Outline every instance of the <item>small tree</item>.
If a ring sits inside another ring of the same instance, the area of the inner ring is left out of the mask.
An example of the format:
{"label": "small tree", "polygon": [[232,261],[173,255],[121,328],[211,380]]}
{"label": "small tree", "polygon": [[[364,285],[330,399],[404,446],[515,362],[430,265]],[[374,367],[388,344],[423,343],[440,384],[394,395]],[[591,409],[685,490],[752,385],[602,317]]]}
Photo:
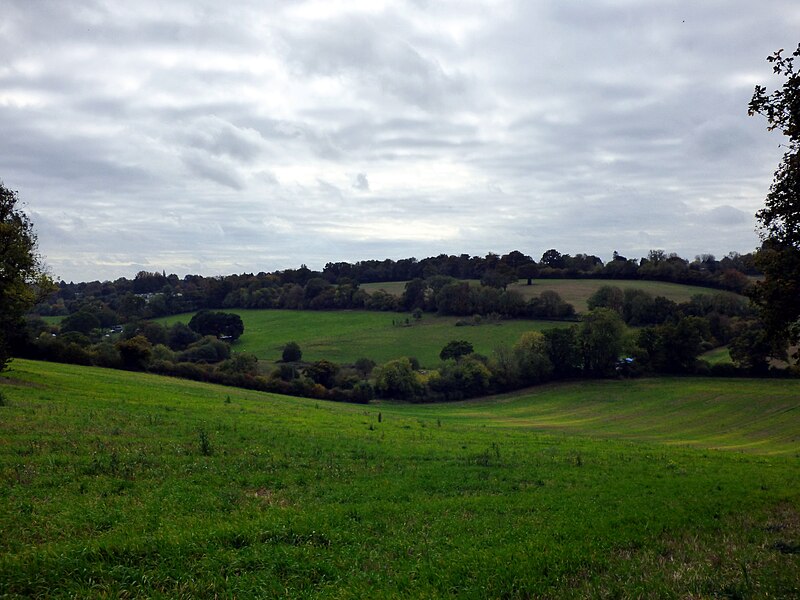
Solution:
{"label": "small tree", "polygon": [[138,335],[130,339],[117,342],[116,347],[119,352],[124,367],[130,369],[137,370],[146,368],[151,356],[152,350],[152,346],[147,338],[141,335]]}
{"label": "small tree", "polygon": [[203,336],[212,335],[218,337],[226,337],[236,341],[244,332],[244,327],[241,316],[231,313],[203,310],[193,316],[188,325],[190,329]]}
{"label": "small tree", "polygon": [[327,388],[333,387],[335,378],[339,369],[338,365],[324,359],[310,364],[305,369],[304,374],[318,384],[322,385]]}
{"label": "small tree", "polygon": [[513,348],[519,376],[522,382],[530,384],[541,382],[550,376],[553,371],[553,365],[548,355],[546,340],[543,334],[537,331],[530,331],[523,334]]}
{"label": "small tree", "polygon": [[302,356],[302,352],[300,346],[296,342],[292,341],[286,344],[283,349],[282,354],[282,358],[283,362],[296,362],[301,360]]}
{"label": "small tree", "polygon": [[578,337],[582,350],[584,362],[584,371],[589,374],[600,376],[613,374],[616,363],[622,350],[625,328],[623,321],[617,312],[608,308],[596,308],[588,313],[584,318],[578,329]]}
{"label": "small tree", "polygon": [[384,397],[390,398],[411,399],[421,391],[421,385],[409,359],[401,358],[386,363],[375,369],[375,389],[378,394]]}
{"label": "small tree", "polygon": [[463,356],[469,355],[474,352],[473,346],[470,342],[463,340],[454,340],[447,343],[440,352],[440,356],[441,360],[453,359],[457,360]]}

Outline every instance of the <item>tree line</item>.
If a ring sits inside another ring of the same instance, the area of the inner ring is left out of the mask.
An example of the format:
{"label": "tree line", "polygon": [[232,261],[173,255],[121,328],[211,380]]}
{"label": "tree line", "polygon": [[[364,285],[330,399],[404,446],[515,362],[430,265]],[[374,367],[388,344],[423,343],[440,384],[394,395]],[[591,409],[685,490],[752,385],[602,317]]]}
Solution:
{"label": "tree line", "polygon": [[[587,377],[633,377],[646,374],[766,375],[769,371],[769,358],[777,355],[754,308],[740,295],[721,293],[695,296],[683,304],[639,290],[606,285],[599,288],[588,300],[590,311],[574,324],[526,333],[514,343],[494,349],[490,356],[477,355],[468,341],[454,339],[442,349],[440,365],[424,370],[415,357],[400,357],[378,366],[367,356],[351,364],[337,364],[327,360],[302,362],[302,349],[294,342],[287,344],[278,365],[266,367],[251,353],[232,353],[231,346],[245,329],[238,315],[217,311],[199,311],[189,322],[166,325],[152,321],[131,321],[111,335],[80,312],[65,318],[58,327],[37,319],[27,321],[27,334],[17,348],[19,356],[31,358],[149,372],[285,394],[350,402],[368,402],[375,396],[421,402],[459,399],[508,391],[549,381]],[[735,364],[711,365],[697,358],[704,351],[728,344]]]}
{"label": "tree line", "polygon": [[[181,278],[173,274],[141,271],[132,279],[120,278],[114,281],[72,283],[60,282],[57,290],[34,308],[33,312],[41,316],[62,316],[81,312],[93,314],[102,321],[114,320],[118,323],[208,309],[292,309],[315,310],[357,309],[385,311],[420,310],[449,315],[496,314],[512,318],[574,319],[574,311],[553,292],[545,292],[541,297],[527,301],[508,285],[521,279],[570,277],[656,280],[698,284],[742,293],[751,285],[751,277],[758,273],[753,255],[730,254],[719,261],[710,255],[697,256],[693,262],[656,249],[637,261],[616,255],[606,264],[595,256],[579,254],[575,257],[549,249],[537,262],[517,250],[504,255],[489,254],[485,257],[442,255],[418,261],[414,259],[328,263],[321,272],[304,267],[276,272],[209,277],[190,275]],[[379,289],[367,293],[361,283],[408,280],[404,293],[399,297]],[[468,285],[464,279],[479,280],[481,285]]]}

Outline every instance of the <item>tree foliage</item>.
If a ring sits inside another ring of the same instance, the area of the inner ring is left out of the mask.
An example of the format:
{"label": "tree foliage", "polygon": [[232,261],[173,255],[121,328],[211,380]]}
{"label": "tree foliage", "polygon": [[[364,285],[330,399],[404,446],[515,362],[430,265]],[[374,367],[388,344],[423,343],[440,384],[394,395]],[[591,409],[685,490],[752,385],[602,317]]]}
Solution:
{"label": "tree foliage", "polygon": [[474,352],[474,347],[469,341],[463,340],[452,340],[445,345],[442,349],[439,356],[443,360],[453,359],[457,360],[463,356],[469,355]]}
{"label": "tree foliage", "polygon": [[578,331],[578,339],[582,348],[585,372],[597,376],[605,376],[614,373],[615,366],[623,349],[625,326],[619,314],[610,308],[596,308],[588,313],[580,324]]}
{"label": "tree foliage", "polygon": [[302,356],[302,351],[298,343],[291,341],[284,346],[282,353],[282,362],[295,362],[301,360]]}
{"label": "tree foliage", "polygon": [[32,223],[28,217],[20,208],[17,192],[9,189],[0,181],[0,371],[4,369],[10,357],[8,344],[10,333],[22,327],[22,315],[33,306],[38,297],[51,289],[52,283],[46,275],[37,248],[37,239]]}
{"label": "tree foliage", "polygon": [[244,327],[241,317],[235,314],[213,311],[203,310],[193,316],[188,325],[190,329],[203,336],[212,335],[218,337],[225,337],[235,340],[239,338],[244,331]]}
{"label": "tree foliage", "polygon": [[757,262],[764,272],[764,280],[755,287],[753,297],[761,306],[764,320],[772,339],[783,343],[797,341],[795,325],[800,317],[800,75],[794,62],[800,55],[800,43],[791,56],[784,56],[782,48],[766,59],[773,65],[774,74],[784,77],[783,86],[768,94],[765,86],[757,86],[748,108],[748,115],[761,114],[767,119],[769,131],[778,129],[787,139],[784,144],[787,150],[775,173],[773,182],[765,201],[765,207],[757,213],[764,242],[762,250],[757,256]]}

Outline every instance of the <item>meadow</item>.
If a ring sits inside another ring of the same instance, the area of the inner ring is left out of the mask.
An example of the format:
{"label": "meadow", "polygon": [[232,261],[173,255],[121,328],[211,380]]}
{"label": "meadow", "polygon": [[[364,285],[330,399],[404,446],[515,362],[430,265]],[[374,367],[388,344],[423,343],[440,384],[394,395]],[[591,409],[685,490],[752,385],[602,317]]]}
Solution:
{"label": "meadow", "polygon": [[478,401],[420,406],[388,402],[359,406],[285,397],[137,373],[16,360],[0,383],[0,597],[199,597],[374,598],[798,597],[800,584],[800,381],[671,379],[566,383]]}
{"label": "meadow", "polygon": [[[537,297],[544,291],[555,291],[568,303],[573,305],[579,314],[588,311],[587,300],[598,288],[604,285],[616,286],[623,290],[630,289],[640,289],[654,296],[663,296],[677,303],[686,302],[690,300],[692,296],[700,294],[713,294],[722,293],[717,290],[703,287],[665,282],[642,280],[588,279],[535,279],[529,287],[526,280],[521,280],[508,286],[507,290],[513,290],[519,293],[526,299]],[[397,296],[403,293],[406,282],[383,282],[364,284],[360,287],[370,292],[380,289]],[[470,280],[470,285],[479,285],[478,280]]]}
{"label": "meadow", "polygon": [[[303,360],[312,361],[324,359],[343,364],[350,364],[362,357],[370,358],[379,364],[403,356],[415,356],[423,367],[433,367],[439,363],[439,351],[451,340],[466,340],[472,343],[476,351],[488,355],[495,347],[514,344],[525,331],[569,325],[561,322],[526,320],[505,320],[473,326],[456,327],[456,322],[464,318],[426,314],[417,322],[407,313],[392,313],[369,311],[315,311],[230,309],[242,317],[245,329],[244,334],[233,346],[234,352],[251,352],[263,361],[274,362],[280,360],[283,347],[290,341],[298,342],[303,352]],[[193,314],[182,314],[158,320],[168,325],[178,321],[188,323]],[[408,319],[410,326],[404,326]]]}

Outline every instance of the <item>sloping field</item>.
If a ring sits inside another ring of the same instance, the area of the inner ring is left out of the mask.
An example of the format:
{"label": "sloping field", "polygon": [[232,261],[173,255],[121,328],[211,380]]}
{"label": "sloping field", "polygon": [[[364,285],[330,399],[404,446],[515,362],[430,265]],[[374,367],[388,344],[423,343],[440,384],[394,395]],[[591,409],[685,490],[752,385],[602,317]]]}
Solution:
{"label": "sloping field", "polygon": [[[439,353],[444,345],[451,340],[466,340],[471,342],[478,353],[489,354],[497,346],[514,344],[523,332],[567,325],[560,322],[521,320],[511,320],[477,326],[455,327],[458,318],[426,314],[417,323],[406,313],[389,313],[370,311],[303,311],[281,310],[246,310],[234,309],[230,311],[241,316],[245,327],[245,333],[233,347],[234,351],[248,351],[266,361],[278,361],[281,357],[282,349],[287,342],[295,341],[301,346],[304,360],[311,361],[325,359],[340,363],[351,363],[364,356],[380,363],[403,356],[416,356],[423,366],[435,366],[439,361]],[[160,320],[168,324],[178,321],[188,323],[192,315],[184,314]],[[412,326],[398,326],[408,319]]]}
{"label": "sloping field", "polygon": [[389,403],[361,407],[283,397],[142,374],[17,360],[0,386],[0,597],[242,597],[333,598],[796,597],[800,580],[800,464],[798,447],[800,382],[681,379],[552,386],[519,395],[451,405],[419,406]]}
{"label": "sloping field", "polygon": [[[663,296],[678,303],[690,300],[692,296],[699,294],[710,294],[725,293],[709,288],[664,282],[640,280],[592,279],[538,279],[533,281],[531,286],[526,285],[526,280],[521,280],[507,287],[520,293],[526,298],[538,297],[542,291],[550,290],[555,291],[567,302],[573,305],[578,312],[584,312],[588,310],[587,303],[588,298],[600,287],[604,285],[616,286],[624,290],[630,288],[641,289],[655,296]],[[406,282],[383,282],[366,284],[360,286],[368,292],[381,289],[398,296],[402,294]],[[470,285],[478,285],[479,282],[472,280]]]}
{"label": "sloping field", "polygon": [[588,311],[587,300],[598,288],[604,285],[616,286],[623,290],[630,289],[641,289],[655,296],[663,296],[678,303],[690,300],[692,296],[700,294],[712,295],[726,292],[703,287],[655,281],[635,280],[566,279],[561,280],[551,279],[533,280],[533,285],[527,286],[525,281],[521,281],[508,287],[521,293],[526,297],[538,296],[542,291],[549,290],[557,291],[566,302],[573,305],[578,312]]}
{"label": "sloping field", "polygon": [[422,417],[427,413],[442,414],[442,418],[478,421],[488,426],[529,428],[537,431],[620,439],[643,440],[667,444],[763,453],[796,453],[800,451],[800,380],[774,380],[691,378],[659,378],[642,380],[581,382],[543,386],[525,392],[445,405],[432,405],[410,409]]}

